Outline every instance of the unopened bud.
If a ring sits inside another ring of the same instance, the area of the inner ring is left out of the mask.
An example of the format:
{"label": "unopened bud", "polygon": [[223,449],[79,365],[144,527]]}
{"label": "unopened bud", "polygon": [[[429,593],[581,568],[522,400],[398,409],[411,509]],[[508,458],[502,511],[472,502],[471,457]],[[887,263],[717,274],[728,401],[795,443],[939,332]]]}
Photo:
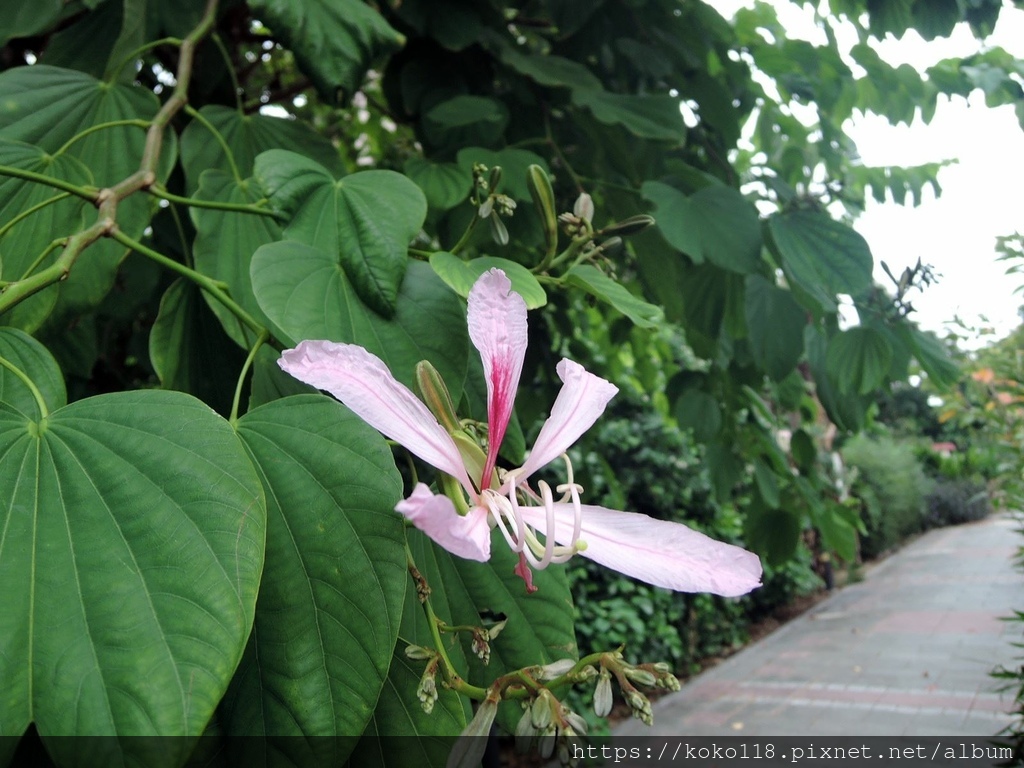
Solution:
{"label": "unopened bud", "polygon": [[655,687],[658,681],[654,674],[647,670],[634,667],[629,667],[624,670],[626,677],[635,682],[641,685],[649,687]]}
{"label": "unopened bud", "polygon": [[430,714],[438,698],[438,693],[436,683],[436,676],[438,668],[437,658],[428,664],[421,678],[420,683],[417,689],[417,696],[420,702],[422,708],[426,714]]}
{"label": "unopened bud", "polygon": [[490,190],[493,192],[497,190],[501,182],[502,176],[502,170],[501,166],[495,166],[490,169],[489,182]]}
{"label": "unopened bud", "polygon": [[546,251],[545,258],[553,257],[557,249],[558,233],[558,221],[554,193],[547,173],[540,165],[533,164],[528,167],[527,174],[527,185],[542,224]]}
{"label": "unopened bud", "polygon": [[552,680],[567,673],[575,666],[577,662],[570,658],[556,661],[540,667],[537,677],[541,680]]}
{"label": "unopened bud", "polygon": [[416,645],[411,644],[406,646],[404,653],[411,660],[422,660],[433,659],[437,654],[432,650]]}
{"label": "unopened bud", "polygon": [[586,720],[577,713],[567,709],[564,713],[564,717],[568,725],[563,731],[563,735],[567,736],[578,735],[586,735],[588,728]]}
{"label": "unopened bud", "polygon": [[599,675],[594,694],[594,708],[595,714],[599,717],[606,717],[611,711],[613,704],[613,694],[610,674],[607,669],[602,668]]}
{"label": "unopened bud", "polygon": [[491,626],[487,631],[489,639],[495,639],[505,627],[508,621],[509,620],[505,619]]}
{"label": "unopened bud", "polygon": [[492,238],[497,244],[504,246],[509,243],[509,234],[504,224],[498,215],[488,216]]}
{"label": "unopened bud", "polygon": [[479,706],[473,718],[457,739],[446,763],[446,768],[478,768],[482,759],[488,743],[488,737],[497,713],[500,694],[493,690],[489,690],[486,698]]}
{"label": "unopened bud", "polygon": [[460,430],[460,426],[451,397],[444,381],[437,369],[428,361],[422,359],[415,367],[415,383],[418,395],[438,421],[450,434]]}
{"label": "unopened bud", "polygon": [[576,217],[587,222],[591,222],[594,215],[594,206],[593,201],[590,195],[582,192],[575,202],[573,212]]}
{"label": "unopened bud", "polygon": [[655,219],[651,216],[646,214],[639,214],[610,225],[601,230],[599,234],[610,235],[627,236],[638,233],[647,228],[655,223]]}
{"label": "unopened bud", "polygon": [[531,705],[531,720],[533,727],[539,731],[543,731],[551,725],[552,721],[552,704],[551,695],[546,689],[542,689],[540,693]]}
{"label": "unopened bud", "polygon": [[474,628],[472,631],[472,639],[471,646],[473,651],[480,659],[484,665],[489,664],[490,656],[490,646],[488,640],[489,638],[487,630],[480,628]]}
{"label": "unopened bud", "polygon": [[640,720],[649,726],[653,725],[653,714],[650,703],[646,696],[635,689],[624,691],[627,702],[631,709],[633,716]]}
{"label": "unopened bud", "polygon": [[517,724],[514,736],[515,738],[515,747],[517,752],[527,752],[538,731],[533,725],[531,707],[527,706]]}

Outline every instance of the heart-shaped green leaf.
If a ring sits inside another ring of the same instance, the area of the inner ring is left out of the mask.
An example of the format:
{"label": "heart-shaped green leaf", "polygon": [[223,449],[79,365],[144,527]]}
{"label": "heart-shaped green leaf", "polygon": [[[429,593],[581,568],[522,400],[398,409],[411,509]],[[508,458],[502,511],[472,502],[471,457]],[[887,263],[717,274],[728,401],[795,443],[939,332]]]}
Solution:
{"label": "heart-shaped green leaf", "polygon": [[599,122],[611,125],[619,124],[636,136],[642,138],[682,143],[687,133],[679,107],[679,99],[666,95],[641,95],[612,93],[601,90],[578,89],[573,91],[572,100],[578,106],[588,109]]}
{"label": "heart-shaped green leaf", "polygon": [[499,142],[509,121],[509,112],[504,102],[489,97],[461,94],[433,106],[424,115],[422,124],[425,136],[431,145],[440,151],[453,151],[461,147],[477,145],[491,146]]}
{"label": "heart-shaped green leaf", "polygon": [[520,294],[525,301],[528,309],[535,309],[545,305],[547,301],[547,294],[532,273],[520,264],[497,257],[481,257],[467,261],[447,252],[440,251],[432,254],[429,263],[433,269],[449,287],[465,299],[479,277],[489,270],[495,268],[503,270],[511,282],[513,290]]}
{"label": "heart-shaped green leaf", "polygon": [[422,189],[431,208],[442,211],[451,209],[468,200],[471,181],[471,174],[455,163],[438,163],[419,157],[413,157],[406,161],[403,171],[408,177]]}
{"label": "heart-shaped green leaf", "polygon": [[[231,427],[201,402],[179,392],[139,391],[98,396],[64,406],[37,422],[0,403],[0,532],[0,580],[5,586],[4,609],[0,614],[0,679],[0,733],[19,736],[33,721],[44,740],[61,735],[199,735],[224,693],[249,636],[263,561],[265,510],[259,479]],[[184,761],[192,744],[166,742],[145,758],[125,756],[123,762],[173,766]],[[63,749],[56,758],[61,765],[90,765],[88,750]],[[128,741],[119,746],[127,753],[147,749],[146,744]]]}
{"label": "heart-shaped green leaf", "polygon": [[688,196],[663,182],[649,181],[642,186],[642,195],[656,205],[654,215],[659,229],[670,244],[687,255],[697,263],[707,261],[724,269],[744,274],[756,271],[761,263],[761,248],[762,242],[759,217],[755,208],[735,189],[722,185],[707,186]]}
{"label": "heart-shaped green leaf", "polygon": [[334,765],[344,760],[371,717],[386,678],[398,634],[407,580],[402,519],[394,510],[403,487],[385,439],[338,403],[319,394],[284,398],[249,412],[239,420],[237,430],[259,472],[268,502],[266,559],[252,639],[224,708],[222,723],[230,735],[264,735],[283,738],[272,747],[290,755],[294,765],[322,765],[323,755],[308,744],[309,737],[328,736],[343,738],[326,740]]}
{"label": "heart-shaped green leaf", "polygon": [[[252,175],[255,158],[262,152],[272,149],[283,149],[299,152],[311,158],[337,176],[345,174],[338,150],[325,137],[317,133],[306,121],[283,119],[260,114],[246,114],[234,109],[219,105],[205,105],[199,113],[222,137],[229,148],[239,174],[244,179]],[[201,174],[207,170],[216,169],[230,173],[231,165],[222,147],[202,122],[193,119],[184,130],[181,137],[181,158],[190,190],[194,190],[199,186]]]}
{"label": "heart-shaped green leaf", "polygon": [[806,311],[799,306],[791,293],[776,286],[760,275],[747,275],[745,290],[745,310],[749,340],[755,361],[774,381],[781,381],[793,370],[800,358],[804,345],[803,329],[806,324]]}
{"label": "heart-shaped green leaf", "polygon": [[467,368],[468,340],[464,308],[460,300],[433,272],[429,265],[419,262],[410,264],[400,290],[395,317],[386,320],[362,304],[337,260],[322,251],[294,241],[284,241],[263,246],[252,256],[252,287],[263,310],[280,332],[280,338],[295,342],[306,339],[322,339],[359,344],[383,359],[397,379],[411,387],[415,378],[415,366],[421,360],[428,360],[438,369],[456,402],[461,394]]}
{"label": "heart-shaped green leaf", "polygon": [[394,316],[398,292],[408,262],[407,249],[410,241],[419,231],[426,217],[427,205],[422,191],[406,177],[393,171],[369,170],[337,180],[319,164],[301,155],[283,150],[271,150],[260,155],[255,162],[255,175],[275,206],[290,215],[283,237],[318,248],[340,262],[357,293],[363,302],[385,317]]}
{"label": "heart-shaped green leaf", "polygon": [[[136,125],[115,125],[97,130],[68,143],[84,131],[103,124],[129,120],[151,120],[161,105],[157,97],[147,88],[103,82],[85,73],[44,65],[10,69],[0,74],[0,136],[35,145],[49,154],[66,154],[81,161],[92,173],[94,186],[103,187],[118,183],[138,170],[145,146],[145,131]],[[61,315],[76,314],[99,303],[112,286],[118,266],[126,250],[114,241],[102,240],[90,246],[88,257],[89,269],[72,270],[69,279],[61,284],[56,314]],[[134,238],[140,237],[154,210],[153,201],[145,195],[135,194],[118,204],[117,221],[119,229]],[[165,134],[158,176],[164,178],[175,165],[176,140],[172,131]],[[54,230],[50,239],[73,233]]]}
{"label": "heart-shaped green leaf", "polygon": [[[64,379],[56,361],[46,347],[24,332],[13,328],[0,328],[0,357],[12,364],[28,377],[38,390],[48,411],[56,410],[66,403],[66,391]],[[6,403],[32,420],[39,420],[44,416],[28,384],[6,367],[0,365],[0,402]]]}
{"label": "heart-shaped green leaf", "polygon": [[273,30],[275,37],[293,52],[300,67],[310,78],[322,96],[331,101],[349,97],[358,89],[369,66],[378,58],[398,49],[404,42],[403,36],[393,29],[375,9],[360,0],[252,0],[251,7],[253,14]]}
{"label": "heart-shaped green leaf", "polygon": [[[62,193],[50,187],[10,176],[0,176],[0,220],[5,226],[0,232],[0,280],[14,281],[25,277],[27,272],[58,237],[65,236],[79,230],[84,224],[85,201],[75,195],[44,205]],[[67,155],[55,157],[32,145],[0,138],[0,164],[40,174],[53,179],[80,185],[91,185],[93,176],[82,163]],[[3,323],[33,331],[45,320],[57,301],[58,290],[52,289],[33,296],[13,308],[3,316]],[[60,251],[55,249],[36,268],[50,265]],[[15,222],[16,217],[23,214],[24,218]]]}
{"label": "heart-shaped green leaf", "polygon": [[[203,274],[226,283],[231,298],[257,320],[265,325],[270,324],[255,298],[250,278],[250,265],[253,253],[262,245],[279,240],[282,235],[277,221],[270,217],[230,211],[193,207],[190,212],[197,232],[192,252],[195,266]],[[252,205],[262,197],[262,191],[251,178],[237,183],[230,174],[217,170],[212,170],[202,174],[196,197],[203,200],[235,204]],[[217,301],[206,296],[209,304],[230,337],[243,347],[250,348],[255,340],[253,331],[242,324],[239,318]]]}
{"label": "heart-shaped green leaf", "polygon": [[874,329],[863,327],[855,327],[841,332],[829,341],[826,359],[826,366],[829,374],[837,383],[841,393],[866,395],[881,384],[889,370],[893,354],[892,348],[883,335]]}
{"label": "heart-shaped green leaf", "polygon": [[869,248],[862,236],[845,224],[835,221],[825,213],[806,211],[794,211],[773,216],[768,221],[770,245],[787,277],[809,294],[827,311],[835,311],[835,295],[841,293],[856,295],[869,288],[872,282],[873,259]]}

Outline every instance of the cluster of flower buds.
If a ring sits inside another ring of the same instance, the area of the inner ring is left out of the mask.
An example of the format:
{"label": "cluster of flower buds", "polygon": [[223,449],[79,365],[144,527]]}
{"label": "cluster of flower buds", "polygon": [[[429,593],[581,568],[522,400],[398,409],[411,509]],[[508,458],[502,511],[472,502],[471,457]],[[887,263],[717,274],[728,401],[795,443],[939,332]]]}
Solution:
{"label": "cluster of flower buds", "polygon": [[405,649],[405,655],[411,660],[417,661],[424,660],[428,661],[417,689],[417,696],[421,706],[426,714],[430,714],[439,696],[436,681],[440,659],[439,655],[433,650],[416,645],[409,644]]}
{"label": "cluster of flower buds", "polygon": [[678,691],[680,687],[679,681],[672,672],[670,665],[664,662],[633,665],[624,661],[621,651],[603,655],[601,662],[601,668],[597,675],[597,681],[594,694],[594,709],[597,716],[604,717],[611,712],[613,701],[611,678],[615,676],[624,699],[630,708],[632,715],[648,725],[653,724],[653,714],[649,699],[632,684],[636,683],[647,688],[662,688],[667,690]]}
{"label": "cluster of flower buds", "polygon": [[477,206],[477,217],[488,220],[493,238],[499,245],[508,245],[509,235],[502,218],[510,218],[514,213],[517,204],[511,197],[497,192],[502,176],[502,169],[499,165],[490,168],[477,162],[473,167],[473,186],[471,202]]}
{"label": "cluster of flower buds", "polygon": [[574,238],[591,234],[593,232],[592,221],[595,211],[593,200],[589,194],[582,192],[575,202],[572,213],[563,213],[558,216],[558,220],[562,224],[563,230],[569,237]]}
{"label": "cluster of flower buds", "polygon": [[507,620],[503,620],[489,627],[474,627],[472,630],[472,639],[471,646],[473,651],[480,659],[484,665],[489,664],[490,658],[490,641],[494,639],[505,627]]}
{"label": "cluster of flower buds", "polygon": [[540,690],[534,700],[524,702],[524,712],[517,725],[515,735],[516,750],[522,752],[529,751],[535,747],[543,758],[548,758],[557,753],[558,760],[564,765],[573,764],[573,752],[571,748],[574,739],[586,735],[587,729],[586,721],[578,714],[572,711],[554,696],[551,691],[545,688]]}

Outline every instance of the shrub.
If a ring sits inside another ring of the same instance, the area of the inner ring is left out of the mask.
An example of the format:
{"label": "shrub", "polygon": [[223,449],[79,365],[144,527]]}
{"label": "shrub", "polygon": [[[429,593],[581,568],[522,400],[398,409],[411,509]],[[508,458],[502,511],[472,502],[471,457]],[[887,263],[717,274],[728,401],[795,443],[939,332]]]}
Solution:
{"label": "shrub", "polygon": [[989,497],[985,484],[976,480],[964,479],[949,480],[939,479],[928,494],[926,500],[927,511],[924,525],[929,528],[960,524],[982,519],[990,513]]}
{"label": "shrub", "polygon": [[842,451],[847,466],[854,469],[851,491],[861,502],[866,532],[861,541],[861,555],[867,558],[872,558],[893,547],[909,535],[922,530],[924,522],[925,500],[930,484],[912,448],[907,444],[897,442],[887,436],[873,437],[858,435],[847,442]]}

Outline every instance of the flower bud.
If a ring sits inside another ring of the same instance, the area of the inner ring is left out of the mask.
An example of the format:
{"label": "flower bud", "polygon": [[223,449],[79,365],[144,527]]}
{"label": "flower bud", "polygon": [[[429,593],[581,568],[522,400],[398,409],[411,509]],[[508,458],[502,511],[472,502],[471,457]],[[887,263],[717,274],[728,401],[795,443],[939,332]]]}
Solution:
{"label": "flower bud", "polygon": [[495,215],[487,217],[489,221],[493,240],[498,244],[504,246],[509,243],[509,235],[507,229],[499,216]]}
{"label": "flower bud", "polygon": [[553,257],[557,249],[558,233],[558,223],[554,193],[547,172],[538,165],[534,164],[528,167],[527,174],[527,185],[542,224],[546,251],[545,258]]}
{"label": "flower bud", "polygon": [[486,698],[479,706],[473,718],[457,739],[446,763],[446,768],[478,768],[487,746],[489,734],[497,713],[500,694],[493,690],[489,690]]}
{"label": "flower bud", "polygon": [[546,689],[542,689],[540,693],[531,705],[531,720],[533,727],[539,731],[543,731],[551,725],[552,721],[552,696]]}
{"label": "flower bud", "polygon": [[655,223],[655,219],[651,216],[646,214],[640,214],[628,218],[603,228],[599,234],[608,235],[627,236],[638,233]]}
{"label": "flower bud", "polygon": [[489,187],[492,192],[496,191],[501,183],[502,175],[502,170],[501,166],[495,166],[490,169],[489,182]]}
{"label": "flower bud", "polygon": [[533,727],[531,707],[527,706],[524,710],[523,714],[518,723],[514,734],[516,751],[523,753],[529,750],[533,740],[538,733],[537,729]]}
{"label": "flower bud", "polygon": [[417,696],[423,709],[426,714],[430,714],[438,698],[438,693],[436,683],[436,676],[438,669],[438,663],[436,658],[428,664],[421,678],[420,683],[417,689]]}
{"label": "flower bud", "polygon": [[581,193],[574,205],[573,214],[578,218],[587,222],[591,222],[595,211],[593,201],[590,195],[586,193]]}
{"label": "flower bud", "polygon": [[472,639],[471,646],[473,651],[480,659],[484,665],[489,664],[490,654],[489,636],[487,630],[480,628],[474,628],[472,631]]}
{"label": "flower bud", "polygon": [[570,710],[566,709],[564,715],[567,725],[563,732],[565,736],[580,735],[586,735],[588,727],[585,719],[577,713]]}
{"label": "flower bud", "polygon": [[606,717],[611,711],[613,704],[613,694],[611,682],[611,676],[607,669],[602,668],[599,674],[598,681],[595,687],[594,698],[594,708],[595,714],[599,717]]}
{"label": "flower bud", "polygon": [[627,667],[624,671],[627,678],[641,685],[648,687],[656,687],[658,682],[654,674],[648,670],[635,667]]}
{"label": "flower bud", "polygon": [[449,393],[441,375],[431,363],[422,359],[415,367],[415,384],[419,398],[428,408],[442,426],[450,433],[459,431],[460,425]]}
{"label": "flower bud", "polygon": [[653,725],[653,714],[650,703],[646,696],[635,689],[624,691],[627,702],[631,709],[632,715],[649,726]]}
{"label": "flower bud", "polygon": [[406,646],[404,653],[411,660],[424,660],[433,659],[437,654],[432,650],[416,645],[411,644]]}
{"label": "flower bud", "polygon": [[540,667],[536,677],[540,680],[552,680],[567,673],[575,666],[577,662],[570,658],[556,661]]}

